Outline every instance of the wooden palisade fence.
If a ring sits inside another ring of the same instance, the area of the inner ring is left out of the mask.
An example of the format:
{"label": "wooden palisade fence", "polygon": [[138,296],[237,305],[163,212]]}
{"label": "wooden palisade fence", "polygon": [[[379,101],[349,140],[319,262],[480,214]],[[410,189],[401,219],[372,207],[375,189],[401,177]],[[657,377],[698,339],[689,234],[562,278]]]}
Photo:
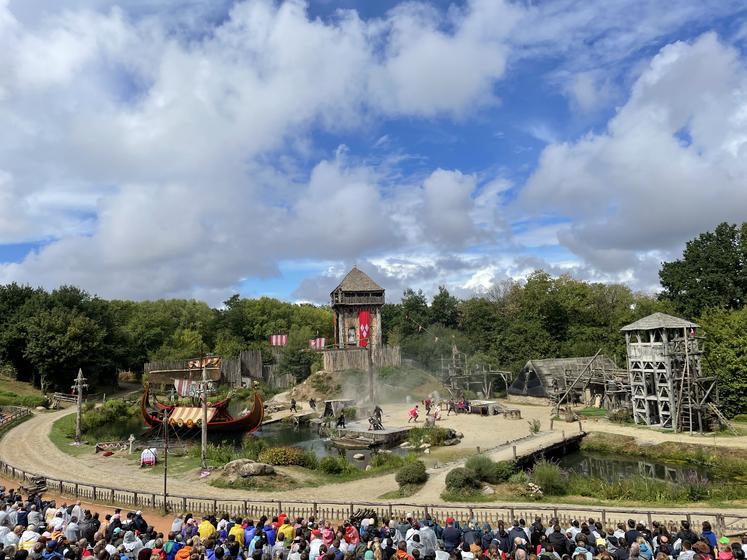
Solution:
{"label": "wooden palisade fence", "polygon": [[[166,499],[167,510],[173,512],[191,512],[197,515],[226,513],[230,515],[257,518],[263,515],[271,517],[285,511],[290,517],[311,516],[337,522],[349,517],[356,511],[363,508],[374,510],[380,518],[394,518],[411,513],[420,518],[427,513],[441,523],[447,516],[463,521],[473,519],[479,523],[487,522],[494,526],[501,519],[509,522],[520,517],[531,521],[537,516],[557,518],[563,527],[569,525],[571,520],[592,517],[609,526],[613,526],[632,517],[645,520],[650,526],[653,521],[676,526],[685,519],[696,525],[708,520],[720,534],[738,535],[747,533],[747,516],[738,514],[690,511],[646,510],[635,508],[601,507],[578,505],[510,504],[459,505],[455,504],[427,504],[383,502],[288,499],[284,500],[230,499],[167,494]],[[83,500],[136,509],[147,508],[164,511],[164,494],[136,491],[46,477],[48,491]],[[43,474],[26,472],[0,460],[0,475],[24,481]]]}

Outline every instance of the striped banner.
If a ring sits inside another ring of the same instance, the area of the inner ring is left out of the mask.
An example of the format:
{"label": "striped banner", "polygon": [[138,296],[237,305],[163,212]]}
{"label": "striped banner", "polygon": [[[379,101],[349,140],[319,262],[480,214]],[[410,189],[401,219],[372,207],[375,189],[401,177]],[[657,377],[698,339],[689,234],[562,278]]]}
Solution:
{"label": "striped banner", "polygon": [[322,349],[326,346],[326,338],[321,338],[310,339],[309,341],[309,345],[311,349],[321,350]]}
{"label": "striped banner", "polygon": [[287,346],[288,340],[288,334],[279,334],[277,335],[271,335],[270,339],[270,343],[272,347],[283,346]]}

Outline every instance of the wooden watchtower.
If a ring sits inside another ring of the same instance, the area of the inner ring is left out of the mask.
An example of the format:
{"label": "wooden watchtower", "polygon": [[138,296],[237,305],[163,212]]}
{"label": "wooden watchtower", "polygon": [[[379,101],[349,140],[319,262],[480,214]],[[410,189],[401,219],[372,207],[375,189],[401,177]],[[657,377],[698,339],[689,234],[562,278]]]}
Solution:
{"label": "wooden watchtower", "polygon": [[627,362],[632,395],[633,419],[635,423],[672,429],[676,432],[709,430],[712,417],[721,418],[716,406],[718,399],[715,377],[704,376],[701,367],[701,357],[703,353],[702,338],[696,335],[698,324],[662,313],[654,313],[622,328],[626,338]]}
{"label": "wooden watchtower", "polygon": [[[357,267],[354,267],[331,293],[331,304],[334,314],[334,325],[335,347],[340,348],[347,348],[369,346],[372,351],[379,350],[382,345],[381,320],[381,308],[385,302],[385,290]],[[365,326],[365,318],[368,318],[368,327]]]}

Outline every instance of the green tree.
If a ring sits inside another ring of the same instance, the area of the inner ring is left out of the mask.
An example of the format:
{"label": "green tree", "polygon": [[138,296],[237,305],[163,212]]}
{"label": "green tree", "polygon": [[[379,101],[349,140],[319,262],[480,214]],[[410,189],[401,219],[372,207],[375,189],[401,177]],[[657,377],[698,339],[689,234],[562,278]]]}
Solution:
{"label": "green tree", "polygon": [[400,333],[404,337],[420,332],[429,325],[429,312],[426,298],[422,290],[414,291],[409,288],[404,291],[401,303],[402,319]]}
{"label": "green tree", "polygon": [[687,243],[681,259],[663,263],[659,274],[662,287],[661,298],[672,301],[679,312],[689,317],[699,316],[705,308],[723,306],[730,309],[741,309],[745,304],[745,295],[747,291],[747,222],[740,226],[724,223],[717,226],[713,232],[705,232]]}
{"label": "green tree", "polygon": [[458,326],[459,318],[458,312],[459,300],[453,296],[452,297],[445,286],[439,286],[438,293],[433,297],[430,309],[430,322],[433,324],[439,324],[448,328],[455,328]]}
{"label": "green tree", "polygon": [[289,373],[295,376],[298,381],[302,381],[310,375],[312,363],[317,359],[317,353],[309,351],[309,341],[312,337],[313,333],[310,327],[304,326],[289,333],[287,346],[283,349],[278,366],[279,370],[283,373]]}
{"label": "green tree", "polygon": [[46,376],[55,387],[67,389],[77,373],[79,368],[83,368],[90,383],[96,384],[101,371],[102,352],[105,332],[96,322],[77,311],[71,311],[61,306],[57,306],[37,313],[26,321],[27,344],[23,353],[39,376]]}
{"label": "green tree", "polygon": [[153,360],[181,360],[203,356],[208,352],[209,348],[204,341],[200,332],[193,329],[178,327],[167,339],[162,346],[151,354]]}
{"label": "green tree", "polygon": [[722,308],[712,308],[706,311],[699,321],[704,330],[706,337],[706,355],[708,359],[707,363],[715,368],[718,379],[718,386],[720,407],[725,414],[730,417],[747,410],[747,307],[735,311]]}

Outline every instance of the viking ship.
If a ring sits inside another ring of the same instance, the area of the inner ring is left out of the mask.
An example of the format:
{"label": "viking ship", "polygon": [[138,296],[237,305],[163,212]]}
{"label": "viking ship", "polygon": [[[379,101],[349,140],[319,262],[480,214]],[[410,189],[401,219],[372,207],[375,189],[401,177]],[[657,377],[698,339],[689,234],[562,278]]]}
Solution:
{"label": "viking ship", "polygon": [[[190,406],[170,405],[158,402],[154,395],[155,408],[150,408],[150,394],[149,385],[146,385],[141,401],[141,410],[145,423],[151,428],[161,428],[166,417],[171,428],[185,431],[200,430],[204,412],[200,406]],[[209,403],[207,414],[208,420],[207,427],[209,432],[252,432],[261,426],[264,414],[264,406],[259,394],[255,391],[253,407],[248,414],[235,418],[229,413],[228,408],[230,398],[214,403]]]}

